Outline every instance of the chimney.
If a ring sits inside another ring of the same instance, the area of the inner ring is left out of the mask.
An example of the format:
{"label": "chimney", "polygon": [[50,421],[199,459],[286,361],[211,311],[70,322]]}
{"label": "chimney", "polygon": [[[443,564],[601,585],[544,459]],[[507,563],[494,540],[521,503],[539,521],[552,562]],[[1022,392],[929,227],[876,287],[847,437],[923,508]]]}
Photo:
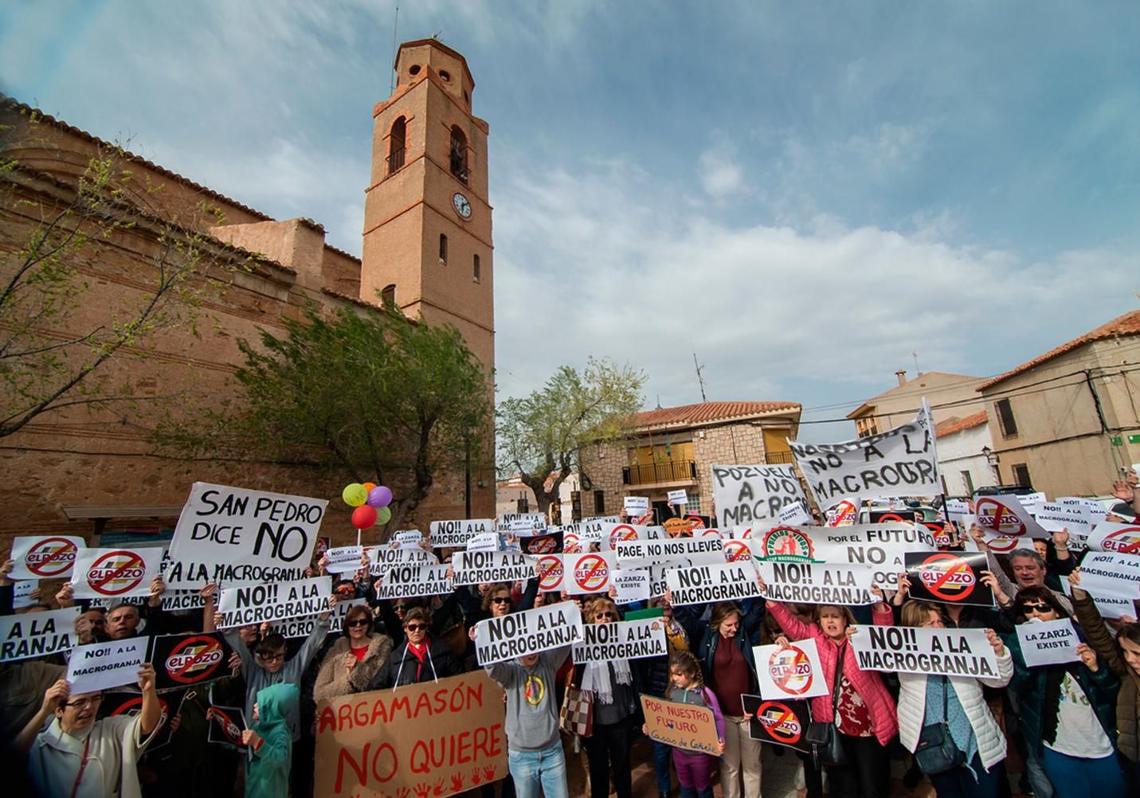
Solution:
{"label": "chimney", "polygon": [[898,381],[898,385],[901,386],[905,385],[906,381],[906,370],[901,370],[896,371],[895,375]]}

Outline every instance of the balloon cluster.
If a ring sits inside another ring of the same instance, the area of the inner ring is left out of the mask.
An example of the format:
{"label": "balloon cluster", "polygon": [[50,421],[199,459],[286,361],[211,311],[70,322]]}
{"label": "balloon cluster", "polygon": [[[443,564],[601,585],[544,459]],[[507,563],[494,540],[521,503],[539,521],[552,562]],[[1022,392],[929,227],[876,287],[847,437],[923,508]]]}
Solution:
{"label": "balloon cluster", "polygon": [[393,498],[391,488],[366,481],[366,483],[350,483],[342,490],[342,499],[349,506],[354,508],[351,518],[354,527],[361,530],[369,529],[378,523],[385,524],[391,520],[392,513],[389,506]]}

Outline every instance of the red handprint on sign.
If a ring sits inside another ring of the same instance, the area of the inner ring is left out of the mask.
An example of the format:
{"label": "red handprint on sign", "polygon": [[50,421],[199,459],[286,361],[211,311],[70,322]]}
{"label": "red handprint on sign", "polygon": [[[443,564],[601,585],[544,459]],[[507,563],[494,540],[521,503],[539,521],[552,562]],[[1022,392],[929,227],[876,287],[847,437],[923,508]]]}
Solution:
{"label": "red handprint on sign", "polygon": [[472,773],[472,784],[476,786],[482,783],[482,777],[478,768],[475,768]]}
{"label": "red handprint on sign", "polygon": [[457,773],[453,773],[451,779],[451,788],[453,792],[461,791],[464,783],[463,776]]}
{"label": "red handprint on sign", "polygon": [[495,768],[492,766],[489,767],[485,766],[483,771],[485,780],[488,781],[492,781],[495,776]]}
{"label": "red handprint on sign", "polygon": [[427,783],[420,783],[414,789],[415,793],[418,798],[428,798],[431,791],[431,786]]}

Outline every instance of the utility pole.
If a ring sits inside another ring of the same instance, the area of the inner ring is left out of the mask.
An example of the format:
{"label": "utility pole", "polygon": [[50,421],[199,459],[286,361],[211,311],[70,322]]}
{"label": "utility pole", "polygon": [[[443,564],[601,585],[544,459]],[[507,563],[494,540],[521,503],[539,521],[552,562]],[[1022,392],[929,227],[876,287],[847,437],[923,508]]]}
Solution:
{"label": "utility pole", "polygon": [[707,402],[707,398],[702,374],[703,368],[699,363],[695,350],[693,356],[696,373],[702,398],[702,402]]}

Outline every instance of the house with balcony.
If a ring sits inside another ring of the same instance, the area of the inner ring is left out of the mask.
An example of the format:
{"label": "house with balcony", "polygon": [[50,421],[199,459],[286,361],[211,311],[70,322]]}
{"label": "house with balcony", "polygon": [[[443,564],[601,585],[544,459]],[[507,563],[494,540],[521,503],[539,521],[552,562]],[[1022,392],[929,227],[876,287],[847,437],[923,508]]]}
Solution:
{"label": "house with balcony", "polygon": [[748,401],[742,402],[710,402],[644,411],[633,416],[625,439],[589,447],[580,454],[584,515],[619,514],[625,496],[647,496],[661,518],[670,516],[666,497],[670,490],[684,489],[688,495],[688,511],[710,516],[713,512],[711,464],[789,464],[794,461],[786,440],[797,437],[802,406],[791,402]]}

